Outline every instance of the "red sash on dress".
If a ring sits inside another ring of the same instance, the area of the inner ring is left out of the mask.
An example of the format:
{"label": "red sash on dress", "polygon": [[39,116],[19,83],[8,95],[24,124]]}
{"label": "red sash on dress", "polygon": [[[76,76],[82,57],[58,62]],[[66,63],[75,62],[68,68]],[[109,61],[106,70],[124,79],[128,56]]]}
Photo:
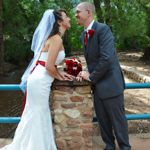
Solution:
{"label": "red sash on dress", "polygon": [[[39,64],[45,67],[45,62],[43,61],[38,60],[35,65],[31,71],[31,74],[33,72],[37,65],[39,65]],[[23,112],[25,107],[26,101],[27,90],[26,92],[25,90],[25,94],[23,100],[22,108],[22,112],[21,115]]]}

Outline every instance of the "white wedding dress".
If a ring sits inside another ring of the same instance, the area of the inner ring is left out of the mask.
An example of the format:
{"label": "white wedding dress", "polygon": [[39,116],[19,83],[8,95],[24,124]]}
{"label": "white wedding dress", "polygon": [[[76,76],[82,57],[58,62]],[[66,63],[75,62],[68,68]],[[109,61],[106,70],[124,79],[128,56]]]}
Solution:
{"label": "white wedding dress", "polygon": [[[0,150],[57,150],[54,137],[52,121],[51,114],[49,107],[49,101],[50,89],[54,78],[50,76],[46,70],[43,66],[39,64],[36,67],[30,76],[29,76],[27,84],[27,96],[25,108],[20,121],[16,130],[14,138],[11,144],[8,145],[2,148],[0,148]],[[56,61],[56,65],[58,65],[63,60],[65,56],[65,52],[63,50],[58,53],[58,55]],[[48,60],[47,59],[47,52],[42,52],[40,57],[39,60],[44,61]]]}

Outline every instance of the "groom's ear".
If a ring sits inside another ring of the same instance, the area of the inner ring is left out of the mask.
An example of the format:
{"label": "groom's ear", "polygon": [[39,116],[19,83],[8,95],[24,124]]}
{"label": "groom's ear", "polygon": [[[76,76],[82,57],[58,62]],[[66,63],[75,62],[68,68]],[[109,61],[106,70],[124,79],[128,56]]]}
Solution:
{"label": "groom's ear", "polygon": [[92,11],[91,10],[87,10],[88,15],[91,16],[92,15]]}
{"label": "groom's ear", "polygon": [[93,14],[92,10],[88,9],[87,8],[88,15],[92,16]]}
{"label": "groom's ear", "polygon": [[90,10],[87,10],[88,14],[90,14]]}

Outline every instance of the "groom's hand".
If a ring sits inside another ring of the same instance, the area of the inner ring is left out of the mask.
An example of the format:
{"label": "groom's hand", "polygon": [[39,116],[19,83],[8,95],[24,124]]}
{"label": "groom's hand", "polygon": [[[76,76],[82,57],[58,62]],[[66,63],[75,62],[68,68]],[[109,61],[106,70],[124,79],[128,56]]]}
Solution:
{"label": "groom's hand", "polygon": [[81,76],[81,72],[83,71],[79,72],[79,73],[76,78],[76,80],[81,82],[83,79]]}
{"label": "groom's hand", "polygon": [[76,78],[78,82],[79,81],[80,81],[84,80],[82,79],[90,81],[89,77],[90,75],[88,71],[81,71]]}
{"label": "groom's hand", "polygon": [[81,77],[85,80],[86,80],[90,81],[89,77],[90,75],[88,71],[81,71],[80,73],[80,77]]}

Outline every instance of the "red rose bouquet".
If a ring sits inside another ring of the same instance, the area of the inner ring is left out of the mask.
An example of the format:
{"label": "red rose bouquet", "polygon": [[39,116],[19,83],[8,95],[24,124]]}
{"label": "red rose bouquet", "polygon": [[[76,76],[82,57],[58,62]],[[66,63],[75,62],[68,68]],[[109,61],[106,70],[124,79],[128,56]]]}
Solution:
{"label": "red rose bouquet", "polygon": [[71,59],[66,59],[65,62],[65,66],[64,71],[65,71],[69,74],[74,75],[72,76],[77,76],[80,71],[82,71],[82,67],[80,59],[74,58],[69,58]]}

